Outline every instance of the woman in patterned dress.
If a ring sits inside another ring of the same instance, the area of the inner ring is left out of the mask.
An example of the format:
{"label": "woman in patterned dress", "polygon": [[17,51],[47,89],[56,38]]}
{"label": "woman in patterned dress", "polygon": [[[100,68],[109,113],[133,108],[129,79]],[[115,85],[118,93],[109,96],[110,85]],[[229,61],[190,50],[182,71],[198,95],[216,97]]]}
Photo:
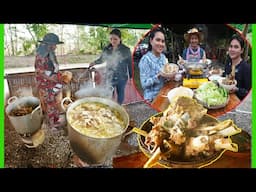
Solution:
{"label": "woman in patterned dress", "polygon": [[35,70],[37,87],[39,92],[39,96],[43,112],[46,118],[47,122],[49,128],[59,128],[60,124],[59,118],[60,112],[59,104],[61,99],[62,89],[63,85],[61,79],[61,75],[59,71],[59,65],[56,58],[55,51],[57,44],[63,44],[63,42],[59,41],[59,37],[53,33],[47,33],[44,37],[37,49],[36,51],[35,66]]}

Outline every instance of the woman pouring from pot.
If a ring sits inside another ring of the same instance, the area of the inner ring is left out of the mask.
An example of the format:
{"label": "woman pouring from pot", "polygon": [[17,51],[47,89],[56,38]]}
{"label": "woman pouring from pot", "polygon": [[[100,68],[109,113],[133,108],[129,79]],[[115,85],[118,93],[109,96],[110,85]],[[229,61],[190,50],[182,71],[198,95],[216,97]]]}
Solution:
{"label": "woman pouring from pot", "polygon": [[106,71],[106,84],[109,84],[116,89],[117,97],[117,101],[120,105],[124,102],[125,96],[125,88],[128,80],[128,78],[131,84],[132,80],[132,60],[130,48],[124,44],[123,44],[121,36],[121,31],[118,29],[113,29],[109,34],[109,42],[110,42],[103,50],[99,58],[94,61],[90,63],[90,67],[94,66],[95,65],[100,64],[106,61],[107,62]]}
{"label": "woman pouring from pot", "polygon": [[201,60],[205,63],[207,62],[205,50],[201,47],[200,46],[200,41],[201,43],[204,37],[202,32],[199,32],[197,28],[193,28],[188,31],[188,32],[184,34],[184,38],[187,43],[189,44],[188,47],[183,50],[182,57],[180,55],[178,63],[180,64],[184,64],[185,62],[185,60],[189,62],[198,62]]}

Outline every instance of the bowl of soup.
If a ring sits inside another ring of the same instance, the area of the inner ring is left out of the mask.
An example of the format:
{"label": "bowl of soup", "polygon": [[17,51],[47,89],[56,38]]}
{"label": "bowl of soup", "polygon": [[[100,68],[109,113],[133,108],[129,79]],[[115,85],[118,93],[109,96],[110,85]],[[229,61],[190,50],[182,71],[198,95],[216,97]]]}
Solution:
{"label": "bowl of soup", "polygon": [[223,77],[219,79],[218,78],[218,82],[220,86],[224,88],[228,91],[230,91],[234,89],[235,89],[236,85],[237,87],[237,82],[234,78],[233,80],[231,79],[230,79]]}

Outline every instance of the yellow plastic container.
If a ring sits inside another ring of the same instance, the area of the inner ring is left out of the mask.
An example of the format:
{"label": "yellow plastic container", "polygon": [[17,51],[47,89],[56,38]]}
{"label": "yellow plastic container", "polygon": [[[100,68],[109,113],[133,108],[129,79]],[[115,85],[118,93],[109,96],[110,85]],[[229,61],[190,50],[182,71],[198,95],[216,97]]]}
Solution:
{"label": "yellow plastic container", "polygon": [[208,80],[207,78],[200,78],[196,79],[190,78],[191,79],[185,78],[183,80],[183,85],[184,87],[193,88],[197,88],[202,84],[209,81]]}

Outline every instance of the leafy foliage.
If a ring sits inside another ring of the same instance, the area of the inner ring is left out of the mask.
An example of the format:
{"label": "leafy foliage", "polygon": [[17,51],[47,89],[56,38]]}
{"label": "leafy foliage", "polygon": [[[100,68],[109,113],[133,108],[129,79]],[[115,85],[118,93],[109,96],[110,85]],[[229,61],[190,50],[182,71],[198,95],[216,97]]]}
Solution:
{"label": "leafy foliage", "polygon": [[[73,54],[71,55],[92,54],[99,54],[102,50],[109,42],[109,34],[112,29],[113,28],[102,26],[72,25],[52,24],[6,24],[5,31],[5,55],[10,55],[14,56],[21,55],[32,55],[34,52],[39,40],[42,40],[45,34],[51,32],[56,33],[65,44],[58,46],[61,47],[56,50],[57,54],[58,55]],[[123,43],[132,49],[145,32],[146,29],[142,29],[138,30],[126,28],[120,28],[122,35],[122,39]]]}
{"label": "leafy foliage", "polygon": [[[241,31],[243,31],[245,24],[230,24],[231,26]],[[248,33],[251,33],[252,31],[252,26],[253,25],[249,24],[248,31]]]}

